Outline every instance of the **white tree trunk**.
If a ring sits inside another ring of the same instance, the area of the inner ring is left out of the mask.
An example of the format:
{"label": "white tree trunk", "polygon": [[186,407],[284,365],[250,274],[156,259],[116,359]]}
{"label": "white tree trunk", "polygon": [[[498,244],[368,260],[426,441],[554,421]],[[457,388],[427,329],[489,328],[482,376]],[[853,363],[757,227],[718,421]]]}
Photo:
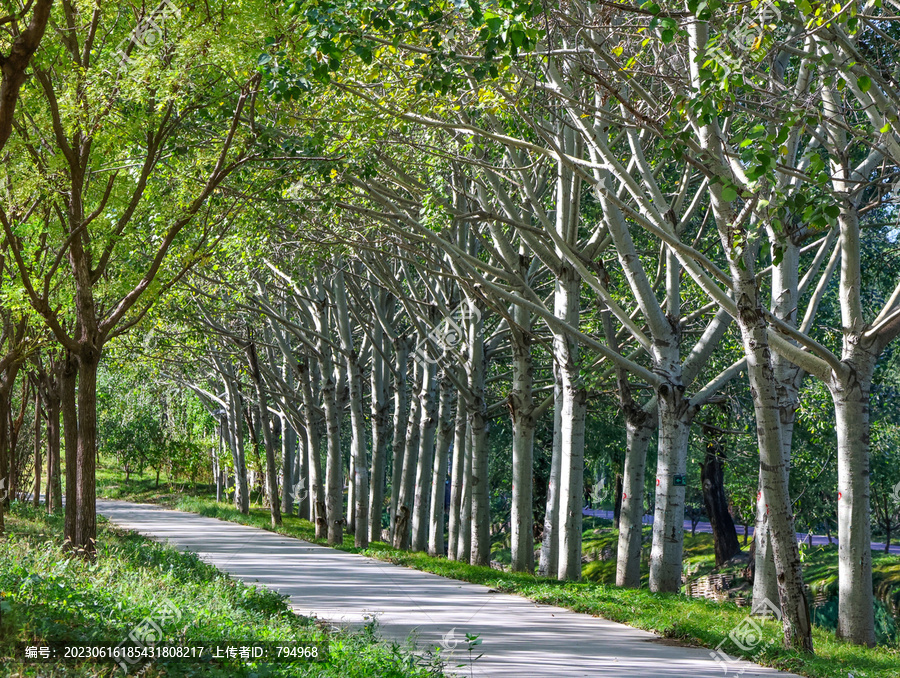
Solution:
{"label": "white tree trunk", "polygon": [[473,445],[471,427],[471,419],[466,411],[466,424],[463,466],[463,483],[461,492],[457,555],[457,560],[464,562],[470,561],[472,550],[472,451]]}
{"label": "white tree trunk", "polygon": [[392,460],[390,507],[390,519],[389,532],[391,541],[393,542],[397,516],[397,508],[400,492],[406,444],[406,434],[411,412],[407,412],[408,403],[407,388],[407,370],[409,350],[409,345],[405,338],[398,338],[394,343],[396,359],[396,374],[394,384],[394,406],[393,433],[391,442]]}
{"label": "white tree trunk", "polygon": [[511,555],[511,570],[530,573],[534,571],[533,496],[533,450],[535,426],[532,386],[533,382],[533,369],[530,337],[531,313],[526,309],[516,305],[512,314],[517,327],[512,329],[513,371],[512,389],[508,398],[508,405],[513,426],[512,457]]}
{"label": "white tree trunk", "polygon": [[463,490],[465,474],[465,464],[467,439],[466,434],[467,421],[464,397],[462,393],[457,393],[456,403],[451,476],[451,491],[448,526],[448,558],[452,560],[461,560],[458,556]]}
{"label": "white tree trunk", "polygon": [[769,522],[768,501],[765,495],[762,474],[760,470],[759,486],[754,535],[754,575],[752,599],[753,603],[752,610],[763,610],[768,605],[765,601],[778,605],[780,609],[778,588]]}
{"label": "white tree trunk", "polygon": [[255,387],[257,398],[258,423],[262,434],[266,456],[265,480],[267,496],[271,514],[271,521],[273,526],[282,524],[280,500],[277,483],[276,454],[268,406],[268,400],[262,378],[255,344],[251,342],[246,347],[251,377]]}
{"label": "white tree trunk", "polygon": [[[739,266],[735,258],[730,265],[734,287],[734,295],[737,300],[737,315],[746,357],[749,382],[754,399],[763,493],[768,505],[770,532],[778,583],[782,620],[786,646],[803,651],[812,651],[812,643],[809,610],[803,583],[801,566],[788,487],[788,471],[782,438],[781,419],[776,387],[776,382],[764,317],[759,300],[750,252],[743,252],[744,266]],[[730,255],[733,234],[727,232],[723,237],[723,244]]]}
{"label": "white tree trunk", "polygon": [[281,434],[280,438],[281,446],[282,468],[282,513],[288,515],[293,513],[295,498],[293,494],[296,481],[294,473],[295,467],[296,433],[285,416],[279,416]]}
{"label": "white tree trunk", "polygon": [[235,492],[234,499],[235,505],[241,513],[249,514],[249,491],[244,449],[243,422],[241,416],[240,396],[235,382],[230,377],[226,377],[226,388],[229,409],[228,418],[229,436],[234,466],[235,482]]}
{"label": "white tree trunk", "polygon": [[686,479],[687,469],[687,452],[692,414],[690,404],[679,390],[679,384],[668,382],[658,388],[658,415],[659,423],[657,471],[653,531],[653,540],[650,563],[650,590],[656,592],[679,592],[681,587],[682,571],[685,485],[676,484],[676,478]]}
{"label": "white tree trunk", "polygon": [[340,434],[340,415],[338,403],[337,385],[330,341],[330,329],[328,309],[326,305],[326,299],[320,284],[315,302],[316,310],[316,328],[320,335],[318,346],[318,356],[321,381],[321,393],[325,420],[327,449],[325,475],[325,507],[328,541],[330,545],[341,544],[343,540],[343,527],[344,523],[342,481],[342,462]]}
{"label": "white tree trunk", "polygon": [[433,468],[428,540],[428,553],[432,556],[443,556],[445,551],[444,532],[444,521],[448,452],[454,437],[454,422],[452,409],[453,397],[453,386],[446,373],[442,371],[442,377],[440,381],[440,398],[438,434]]}
{"label": "white tree trunk", "polygon": [[[872,583],[869,444],[869,395],[876,361],[889,335],[868,339],[861,336],[868,330],[862,310],[860,255],[860,235],[858,207],[849,197],[856,189],[854,182],[841,181],[834,184],[844,195],[839,219],[841,259],[840,292],[842,327],[842,373],[834,374],[828,384],[835,406],[838,452],[839,611],[837,635],[854,643],[870,646],[874,645],[874,607]],[[896,335],[896,330],[887,330],[891,334]]]}
{"label": "white tree trunk", "polygon": [[[311,512],[311,505],[312,485],[310,477],[309,453],[305,426],[299,432],[295,430],[294,434],[296,441],[294,471],[294,489],[297,514],[300,518],[314,522],[314,517]],[[299,487],[301,481],[303,486]]]}
{"label": "white tree trunk", "polygon": [[653,418],[641,408],[636,408],[634,413],[626,412],[626,455],[623,473],[623,495],[621,501],[617,558],[616,586],[631,588],[639,588],[641,584],[641,558],[644,505],[644,491],[646,456],[653,428]]}
{"label": "white tree trunk", "polygon": [[214,469],[216,484],[216,502],[222,502],[223,496],[223,475],[224,467],[221,461],[223,457],[225,437],[224,429],[225,424],[221,416],[219,417],[217,451],[214,465]]}
{"label": "white tree trunk", "polygon": [[555,576],[558,566],[558,555],[559,551],[557,534],[559,530],[559,479],[562,453],[561,446],[562,391],[557,366],[554,364],[554,422],[550,469],[548,481],[544,525],[541,547],[539,569],[539,574],[543,576]]}
{"label": "white tree trunk", "polygon": [[875,645],[874,610],[872,579],[869,444],[869,396],[876,358],[863,347],[857,344],[845,347],[844,361],[850,368],[848,376],[842,379],[835,378],[830,386],[835,409],[838,451],[838,537],[839,583],[838,637],[870,647]]}
{"label": "white tree trunk", "polygon": [[411,533],[411,551],[424,551],[427,545],[428,529],[428,518],[430,514],[431,492],[431,483],[433,471],[435,444],[435,436],[438,420],[438,381],[436,377],[436,365],[430,362],[425,369],[426,375],[422,396],[422,410],[418,459],[415,479]]}
{"label": "white tree trunk", "polygon": [[485,366],[483,323],[474,301],[469,299],[469,388],[472,401],[469,405],[469,429],[471,437],[471,469],[470,476],[471,506],[471,545],[470,562],[474,565],[489,565],[491,552],[490,535],[490,509],[488,479],[487,408],[485,397]]}
{"label": "white tree trunk", "polygon": [[325,414],[327,453],[326,457],[325,502],[328,541],[330,545],[341,544],[343,540],[343,525],[344,521],[343,510],[341,455],[340,440],[340,430],[335,393],[335,385],[333,372],[322,367],[322,395]]}
{"label": "white tree trunk", "polygon": [[345,283],[340,259],[336,259],[335,264],[336,271],[333,284],[339,334],[349,381],[349,400],[351,419],[351,471],[353,494],[348,499],[348,511],[353,514],[352,530],[354,535],[354,544],[356,548],[366,548],[369,542],[369,496],[368,471],[366,455],[366,443],[365,420],[363,412],[363,377],[358,353],[354,345],[350,322]]}
{"label": "white tree trunk", "polygon": [[387,374],[385,362],[381,352],[387,353],[383,330],[378,322],[373,329],[373,355],[371,377],[371,409],[372,445],[371,480],[369,512],[369,541],[382,541],[382,517],[384,498],[385,474],[385,464],[388,441],[389,409],[387,387]]}
{"label": "white tree trunk", "polygon": [[398,494],[393,537],[393,547],[406,550],[409,544],[412,501],[416,474],[422,412],[421,401],[423,384],[425,379],[425,370],[416,362],[413,381],[414,387],[414,396],[410,404],[410,408],[401,468],[397,496]]}
{"label": "white tree trunk", "polygon": [[299,380],[303,399],[306,441],[306,445],[308,457],[308,490],[310,497],[310,519],[315,523],[315,535],[317,539],[327,538],[327,511],[321,459],[321,441],[320,418],[315,409],[315,400],[313,394],[313,382],[309,366],[305,361],[299,364]]}
{"label": "white tree trunk", "polygon": [[[760,475],[754,536],[754,555],[753,610],[763,610],[770,605],[780,605],[771,533],[763,481]],[[795,328],[799,291],[799,249],[792,239],[770,230],[770,240],[773,250],[776,246],[782,248],[782,261],[773,267],[770,305],[774,315]],[[799,399],[798,391],[802,375],[799,369],[778,353],[771,355],[779,400],[779,414],[781,421],[781,435],[784,461],[789,475],[794,421]]]}
{"label": "white tree trunk", "polygon": [[[788,470],[784,454],[776,380],[767,330],[767,324],[759,297],[758,281],[754,271],[758,249],[741,223],[731,201],[724,200],[721,183],[710,186],[711,203],[722,248],[728,258],[733,298],[736,302],[735,315],[741,334],[751,392],[753,396],[764,493],[769,504],[769,517],[778,582],[785,642],[788,647],[803,651],[812,651],[812,643],[809,610],[803,585],[801,566],[788,487]],[[731,167],[724,154],[721,131],[716,121],[704,121],[697,126],[699,141],[718,171],[728,173]],[[708,26],[703,22],[695,22],[688,27],[690,51],[699,57],[705,52],[708,36]],[[692,81],[696,84],[700,79],[700,58],[693,58],[689,64]]]}
{"label": "white tree trunk", "polygon": [[[560,438],[559,505],[558,556],[557,579],[577,580],[581,579],[581,546],[583,509],[584,435],[586,408],[586,392],[580,378],[577,343],[567,335],[556,333],[554,337],[554,353],[560,372],[562,398]],[[564,266],[557,281],[555,305],[557,316],[563,318],[573,326],[577,326],[580,307],[579,300],[580,280],[571,268]]]}

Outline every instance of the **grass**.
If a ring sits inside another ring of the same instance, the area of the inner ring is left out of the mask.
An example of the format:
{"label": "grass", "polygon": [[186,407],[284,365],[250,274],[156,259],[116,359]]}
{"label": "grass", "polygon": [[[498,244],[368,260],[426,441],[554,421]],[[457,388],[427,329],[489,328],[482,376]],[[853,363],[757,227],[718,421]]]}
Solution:
{"label": "grass", "polygon": [[[101,642],[119,645],[137,625],[150,616],[161,626],[166,642],[201,643],[263,641],[328,642],[328,661],[314,663],[307,661],[273,664],[224,664],[200,660],[171,664],[159,663],[149,666],[143,676],[281,676],[422,678],[441,674],[439,657],[419,655],[400,645],[380,640],[373,626],[354,633],[325,628],[292,612],[282,595],[238,582],[194,556],[113,527],[100,518],[97,560],[92,563],[64,553],[61,548],[62,518],[16,502],[7,518],[7,533],[0,536],[0,655],[0,676],[102,676],[123,675],[114,663],[26,663],[11,658],[11,643],[64,642],[70,644]],[[157,614],[164,599],[181,615],[164,623]]]}
{"label": "grass", "polygon": [[[900,678],[900,649],[887,647],[864,648],[837,640],[833,632],[816,626],[813,631],[815,654],[811,656],[782,648],[780,624],[758,619],[749,620],[747,610],[729,602],[721,603],[674,594],[654,594],[645,589],[633,590],[621,589],[598,581],[566,582],[520,573],[513,573],[416,553],[396,550],[379,541],[362,550],[353,547],[353,538],[346,535],[343,544],[335,548],[451,578],[484,585],[499,591],[517,594],[535,601],[601,617],[653,632],[682,643],[714,649],[719,647],[730,656],[739,656],[760,664],[814,678],[832,678],[852,675],[856,678]],[[203,486],[195,486],[180,494],[167,487],[154,488],[138,478],[126,487],[118,483],[118,497],[151,503],[161,503],[173,508],[272,531],[269,511],[255,505],[248,515],[243,515],[231,505],[215,502]],[[686,539],[686,559],[702,573],[711,550],[711,538],[708,534]],[[278,533],[317,543],[312,524],[295,516],[284,516],[284,524],[277,529]],[[600,528],[604,523],[587,521],[586,550],[615,546],[615,533]],[[730,638],[731,633],[741,641],[741,634],[753,622],[762,629],[762,641],[745,652]],[[596,561],[585,565],[585,573],[599,575],[610,568],[609,562]]]}
{"label": "grass", "polygon": [[[583,566],[583,576],[587,580],[610,585],[615,582],[618,530],[613,527],[612,521],[598,518],[586,518],[583,549],[590,559],[594,554],[611,556],[605,560],[592,560]],[[744,579],[745,562],[738,562],[717,568],[715,564],[714,543],[712,534],[700,533],[692,536],[687,532],[684,537],[684,570],[692,580],[715,573],[734,575],[736,588],[744,588],[749,595],[750,582]],[[838,550],[836,544],[808,547],[805,542],[801,548],[801,554],[804,578],[813,596],[836,598],[838,594]],[[876,596],[887,609],[900,612],[900,556],[873,550],[873,580]],[[643,572],[642,583],[647,584],[651,527],[644,526]]]}

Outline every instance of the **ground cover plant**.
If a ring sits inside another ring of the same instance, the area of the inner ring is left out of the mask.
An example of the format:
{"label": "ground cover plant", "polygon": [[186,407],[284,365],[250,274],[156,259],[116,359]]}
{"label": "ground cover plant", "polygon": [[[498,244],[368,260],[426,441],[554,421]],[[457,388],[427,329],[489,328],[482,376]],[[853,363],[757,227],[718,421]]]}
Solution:
{"label": "ground cover plant", "polygon": [[[423,657],[396,643],[380,640],[373,627],[350,633],[295,615],[278,593],[237,582],[194,556],[100,522],[103,543],[93,561],[68,554],[61,549],[62,516],[50,516],[29,506],[15,503],[9,516],[8,530],[0,543],[0,604],[3,610],[0,625],[0,643],[4,657],[0,665],[0,676],[111,676],[124,674],[116,664],[87,661],[40,663],[12,659],[12,644],[54,641],[71,644],[122,641],[165,601],[178,610],[179,619],[162,625],[165,643],[220,643],[296,641],[328,644],[328,661],[257,664],[202,661],[149,664],[141,676],[304,676],[420,678],[441,675],[440,663],[433,657]],[[138,664],[131,673],[144,668]]]}

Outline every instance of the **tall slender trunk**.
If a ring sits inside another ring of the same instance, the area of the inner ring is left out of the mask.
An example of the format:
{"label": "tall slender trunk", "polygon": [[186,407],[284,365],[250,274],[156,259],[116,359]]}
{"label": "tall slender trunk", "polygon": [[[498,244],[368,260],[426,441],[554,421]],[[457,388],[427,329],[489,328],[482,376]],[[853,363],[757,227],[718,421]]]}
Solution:
{"label": "tall slender trunk", "polygon": [[436,365],[430,362],[425,368],[426,380],[423,386],[419,451],[415,479],[411,533],[411,550],[416,551],[424,551],[427,545],[427,537],[428,517],[430,513],[431,491],[435,443],[435,433],[437,428],[438,398],[438,382],[436,378]]}
{"label": "tall slender trunk", "polygon": [[[753,395],[764,494],[769,504],[769,515],[778,583],[785,643],[788,647],[803,651],[813,651],[809,612],[805,594],[788,485],[788,470],[784,452],[776,379],[767,332],[767,324],[760,299],[759,282],[754,271],[759,250],[758,242],[754,243],[738,218],[733,202],[725,199],[722,184],[717,183],[710,186],[711,205],[722,248],[728,259],[733,299],[736,303],[736,319],[740,331],[750,387]],[[701,122],[698,131],[700,144],[719,171],[727,172],[730,162],[726,160],[718,121],[713,118]],[[702,58],[709,38],[707,23],[695,22],[688,27],[688,48],[697,57],[689,60],[691,79],[695,85],[699,83]]]}
{"label": "tall slender trunk", "polygon": [[[312,497],[313,493],[313,484],[311,478],[308,443],[305,426],[301,426],[299,431],[292,427],[296,441],[293,476],[294,480],[294,496],[298,517],[315,522]],[[303,486],[298,485],[302,482]]]}
{"label": "tall slender trunk", "polygon": [[839,603],[837,636],[851,642],[871,647],[875,645],[874,610],[872,579],[869,446],[870,438],[869,415],[869,397],[876,359],[864,346],[845,341],[843,362],[850,370],[842,377],[835,377],[829,385],[835,408],[837,436],[838,486],[838,537]]}
{"label": "tall slender trunk", "polygon": [[[41,445],[41,432],[42,428],[40,388],[38,384],[35,392],[34,405],[35,409],[34,426],[34,486],[32,502],[36,509],[40,503],[40,498],[42,474]],[[48,457],[48,467],[50,464],[48,455]],[[49,507],[49,500],[47,504]]]}
{"label": "tall slender trunk", "polygon": [[309,516],[315,524],[315,535],[317,539],[324,539],[327,534],[326,502],[321,461],[321,441],[320,418],[316,410],[312,387],[312,379],[309,366],[306,362],[300,362],[298,368],[299,372],[298,379],[300,383],[303,402],[306,440],[308,459],[309,485],[308,490],[310,497],[310,512]]}
{"label": "tall slender trunk", "polygon": [[690,422],[693,416],[689,401],[683,397],[683,388],[679,378],[677,383],[663,383],[658,389],[658,416],[659,422],[656,494],[650,567],[650,590],[656,592],[677,592],[681,589],[683,548],[685,481],[687,469],[687,451],[690,429]]}
{"label": "tall slender trunk", "polygon": [[96,552],[96,472],[97,450],[96,446],[97,424],[97,373],[100,356],[99,350],[83,346],[79,359],[78,405],[77,490],[78,502],[76,511],[75,534],[75,545],[89,557],[93,557]]}
{"label": "tall slender trunk", "polygon": [[457,551],[457,560],[464,562],[470,561],[472,552],[472,470],[473,464],[471,420],[467,409],[464,453],[463,460],[463,482],[461,490],[459,524]]}
{"label": "tall slender trunk", "polygon": [[10,412],[10,390],[7,386],[5,374],[4,376],[3,387],[0,391],[0,531],[4,530],[4,520],[3,515],[6,511],[9,503],[10,484],[9,473],[10,464],[9,455],[8,425]]}
{"label": "tall slender trunk", "polygon": [[331,328],[327,298],[322,284],[319,280],[316,284],[314,306],[316,328],[319,334],[317,353],[321,383],[321,394],[325,420],[327,449],[325,475],[325,513],[329,545],[341,544],[343,540],[343,527],[345,522],[343,512],[342,473],[342,462],[340,432],[340,422],[341,414],[338,402],[339,394],[339,386],[330,342]]}
{"label": "tall slender trunk", "polygon": [[217,450],[214,468],[216,488],[216,499],[217,503],[223,501],[224,484],[223,477],[224,467],[223,463],[225,440],[225,424],[224,415],[220,415],[218,419],[218,431]]}
{"label": "tall slender trunk", "polygon": [[350,374],[350,407],[352,435],[351,456],[353,460],[354,494],[354,503],[348,506],[348,510],[354,510],[354,543],[357,548],[365,548],[369,544],[369,485],[366,449],[365,419],[363,412],[363,376],[355,351],[350,357],[348,363],[348,370]]}
{"label": "tall slender trunk", "polygon": [[511,570],[521,572],[534,572],[533,487],[533,450],[535,429],[533,388],[533,365],[531,351],[531,314],[527,309],[517,306],[512,310],[516,327],[512,329],[513,368],[512,389],[508,397],[508,406],[513,427],[512,456],[511,554]]}
{"label": "tall slender trunk", "polygon": [[371,410],[372,448],[370,498],[369,507],[369,541],[382,541],[382,519],[385,485],[385,464],[388,442],[389,409],[387,387],[387,370],[382,353],[386,354],[386,346],[383,329],[376,321],[373,331],[373,356],[370,381],[371,387]]}
{"label": "tall slender trunk", "polygon": [[258,407],[258,420],[262,433],[266,456],[266,490],[270,508],[272,526],[277,526],[282,524],[280,501],[278,490],[275,448],[268,407],[268,399],[259,366],[255,343],[249,342],[245,349],[248,358],[252,380],[256,391]]}
{"label": "tall slender trunk", "polygon": [[474,565],[489,565],[491,552],[490,533],[490,497],[488,483],[487,407],[485,397],[485,365],[483,322],[474,300],[470,299],[469,304],[469,388],[472,401],[469,408],[469,423],[471,438],[471,503],[472,521],[470,562]]}
{"label": "tall slender trunk", "polygon": [[[355,457],[351,448],[347,454],[347,466],[344,466],[344,453],[343,438],[338,438],[341,442],[341,481],[343,520],[344,531],[349,534],[354,534],[355,530],[354,520],[354,512],[356,488],[355,477]],[[344,420],[349,406],[349,381],[344,360],[337,360],[334,362],[336,383],[335,396],[338,431],[342,434],[344,430]],[[346,487],[346,497],[342,496]],[[335,320],[332,313],[332,323]],[[347,474],[343,475],[346,468]]]}
{"label": "tall slender trunk", "polygon": [[451,477],[451,490],[448,525],[448,558],[452,560],[462,560],[458,556],[463,490],[465,473],[466,445],[466,431],[467,421],[464,395],[458,391],[456,401]]}
{"label": "tall slender trunk", "polygon": [[322,396],[325,412],[327,449],[325,491],[326,517],[329,545],[341,544],[343,540],[343,506],[341,468],[340,428],[337,409],[334,375],[330,364],[324,363],[321,365],[322,379]]}
{"label": "tall slender trunk", "polygon": [[78,501],[77,490],[78,464],[77,465],[78,424],[76,390],[78,375],[77,360],[74,355],[67,351],[61,372],[60,381],[61,407],[65,450],[66,472],[64,528],[64,541],[70,548],[76,545],[75,535],[76,513]]}
{"label": "tall slender trunk", "polygon": [[[584,438],[586,407],[586,391],[580,379],[577,341],[566,335],[558,333],[554,337],[554,356],[559,368],[562,398],[560,420],[559,527],[557,538],[559,546],[557,573],[558,579],[579,580],[581,576],[581,544],[582,528],[584,453]],[[578,325],[580,279],[572,268],[564,264],[557,280],[555,307],[556,314],[574,326]]]}
{"label": "tall slender trunk", "polygon": [[359,355],[354,345],[350,321],[346,290],[341,260],[337,257],[334,263],[336,270],[333,285],[338,331],[344,356],[344,362],[347,372],[351,421],[351,452],[350,477],[352,481],[352,497],[348,497],[348,513],[352,515],[352,524],[350,528],[354,535],[354,543],[357,548],[366,548],[369,542],[369,488],[366,449],[365,421],[363,413],[363,405],[364,395],[362,369],[359,361]]}
{"label": "tall slender trunk", "polygon": [[[773,251],[777,246],[782,252],[781,262],[773,267],[770,300],[771,309],[775,316],[792,327],[796,327],[797,308],[799,295],[799,248],[793,239],[770,229],[770,246]],[[753,609],[765,610],[768,605],[778,604],[778,588],[767,508],[768,503],[760,476],[754,537],[754,550]],[[783,457],[789,474],[794,425],[799,401],[799,389],[803,376],[799,368],[778,353],[771,355],[779,404]]]}
{"label": "tall slender trunk", "polygon": [[393,431],[391,446],[392,458],[390,509],[389,517],[390,521],[389,530],[390,538],[393,543],[397,518],[397,509],[402,482],[402,477],[406,444],[406,434],[411,412],[407,412],[408,404],[407,385],[407,370],[409,351],[409,344],[405,338],[398,338],[394,343],[396,359],[396,373],[394,385],[394,408]]}
{"label": "tall slender trunk", "polygon": [[646,458],[654,423],[653,417],[642,408],[633,404],[626,413],[626,455],[623,474],[623,485],[619,518],[619,534],[617,556],[616,585],[620,587],[639,588],[641,584],[641,558],[644,505],[644,490]]}
{"label": "tall slender trunk", "polygon": [[[356,497],[357,493],[356,476],[356,456],[354,452],[351,439],[351,447],[348,462],[346,509],[345,525],[348,534],[355,535],[356,529],[356,518],[355,520],[357,502]],[[342,409],[339,405],[339,427],[343,429],[343,414]]]}
{"label": "tall slender trunk", "polygon": [[242,407],[238,390],[229,367],[225,373],[225,385],[229,411],[227,416],[228,434],[234,468],[235,484],[234,499],[235,507],[243,514],[249,514],[249,491],[244,449],[243,421],[241,415]]}
{"label": "tall slender trunk", "polygon": [[47,430],[48,448],[48,460],[49,464],[48,473],[48,510],[56,513],[62,509],[61,480],[60,436],[60,394],[58,381],[55,386],[50,389],[47,406],[48,424]]}
{"label": "tall slender trunk", "polygon": [[19,476],[20,469],[17,463],[17,457],[16,452],[27,408],[27,404],[31,397],[30,392],[30,385],[27,380],[23,380],[21,387],[20,404],[19,411],[9,422],[10,429],[9,440],[10,462],[9,495],[9,499],[16,497],[21,491],[19,486],[25,479]]}
{"label": "tall slender trunk", "polygon": [[428,553],[432,556],[443,556],[445,548],[444,535],[444,519],[448,452],[454,437],[454,424],[452,406],[453,385],[444,370],[440,382],[440,396],[438,436],[433,467],[431,497],[428,534]]}
{"label": "tall slender trunk", "polygon": [[412,500],[414,490],[413,485],[416,476],[417,458],[421,429],[422,407],[421,403],[422,395],[427,379],[427,372],[422,365],[416,363],[413,380],[415,397],[411,401],[402,462],[397,489],[397,498],[393,537],[394,548],[407,549],[409,545]]}
{"label": "tall slender trunk", "polygon": [[[784,453],[781,422],[775,377],[763,313],[760,305],[751,263],[745,263],[742,269],[734,260],[731,265],[735,297],[738,301],[738,322],[747,359],[748,376],[754,399],[763,492],[768,508],[771,540],[774,553],[785,642],[787,646],[803,651],[812,651],[811,626],[807,599],[803,585],[801,566],[788,487],[788,471]],[[730,253],[729,233],[724,244]]]}
{"label": "tall slender trunk", "polygon": [[[772,605],[780,605],[777,578],[768,507],[769,501],[766,495],[761,470],[757,500],[754,539],[754,571],[752,598],[754,610],[765,610]],[[786,467],[789,473],[792,439],[796,409],[798,402],[798,390],[788,381],[777,376],[780,396],[779,412],[781,420],[781,430],[783,453]],[[779,375],[779,356],[773,355],[773,362],[775,366],[775,374]],[[792,390],[793,398],[787,397]],[[795,380],[799,382],[800,374]]]}
{"label": "tall slender trunk", "polygon": [[16,488],[14,451],[15,447],[15,428],[11,429],[12,421],[12,393],[21,364],[21,360],[15,360],[8,364],[4,373],[0,377],[0,532],[4,530],[3,512],[7,510]]}
{"label": "tall slender trunk", "polygon": [[543,576],[555,576],[559,560],[558,556],[559,552],[558,538],[560,507],[559,499],[560,495],[559,482],[562,451],[561,446],[562,411],[562,392],[558,366],[554,365],[554,421],[550,469],[548,479],[545,516],[540,556],[539,573]]}
{"label": "tall slender trunk", "polygon": [[280,435],[282,470],[283,480],[281,498],[281,510],[283,515],[292,515],[294,508],[294,488],[297,481],[294,474],[295,466],[294,459],[297,438],[294,429],[289,422],[286,416],[280,415],[280,421],[281,437]]}

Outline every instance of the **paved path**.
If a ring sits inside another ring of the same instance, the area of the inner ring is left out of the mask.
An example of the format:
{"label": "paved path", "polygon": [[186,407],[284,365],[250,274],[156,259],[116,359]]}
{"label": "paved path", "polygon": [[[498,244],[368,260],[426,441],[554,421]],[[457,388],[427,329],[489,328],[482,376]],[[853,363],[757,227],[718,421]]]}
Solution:
{"label": "paved path", "polygon": [[[582,513],[586,516],[590,516],[613,520],[615,512],[607,510],[584,508]],[[814,546],[826,545],[830,543],[837,545],[838,539],[836,535],[832,535],[831,541],[824,535],[813,535],[812,540]],[[711,523],[706,522],[697,522],[696,532],[707,533],[712,533]],[[885,543],[871,542],[872,551],[884,552]],[[893,555],[900,555],[900,544],[892,544],[888,552]],[[642,522],[646,525],[653,525],[653,515],[644,515]],[[808,533],[796,533],[798,540],[808,544]],[[684,520],[684,529],[686,533],[691,532],[691,520]],[[738,525],[738,539],[743,540],[743,527]],[[754,526],[749,526],[748,533],[751,537],[754,533]]]}
{"label": "paved path", "polygon": [[[341,625],[356,625],[377,614],[382,634],[402,641],[415,631],[420,647],[458,643],[452,657],[454,665],[465,661],[465,633],[481,634],[483,657],[474,665],[474,675],[507,678],[573,678],[577,677],[668,678],[721,678],[723,666],[711,658],[709,649],[677,647],[652,634],[620,624],[547,605],[538,605],[522,597],[497,593],[485,587],[457,581],[241,525],[149,505],[99,500],[96,509],[116,524],[200,555],[202,559],[246,582],[256,582],[290,596],[290,604],[298,614],[317,617]],[[744,662],[728,666],[729,673],[743,671],[743,678],[794,676]]]}

